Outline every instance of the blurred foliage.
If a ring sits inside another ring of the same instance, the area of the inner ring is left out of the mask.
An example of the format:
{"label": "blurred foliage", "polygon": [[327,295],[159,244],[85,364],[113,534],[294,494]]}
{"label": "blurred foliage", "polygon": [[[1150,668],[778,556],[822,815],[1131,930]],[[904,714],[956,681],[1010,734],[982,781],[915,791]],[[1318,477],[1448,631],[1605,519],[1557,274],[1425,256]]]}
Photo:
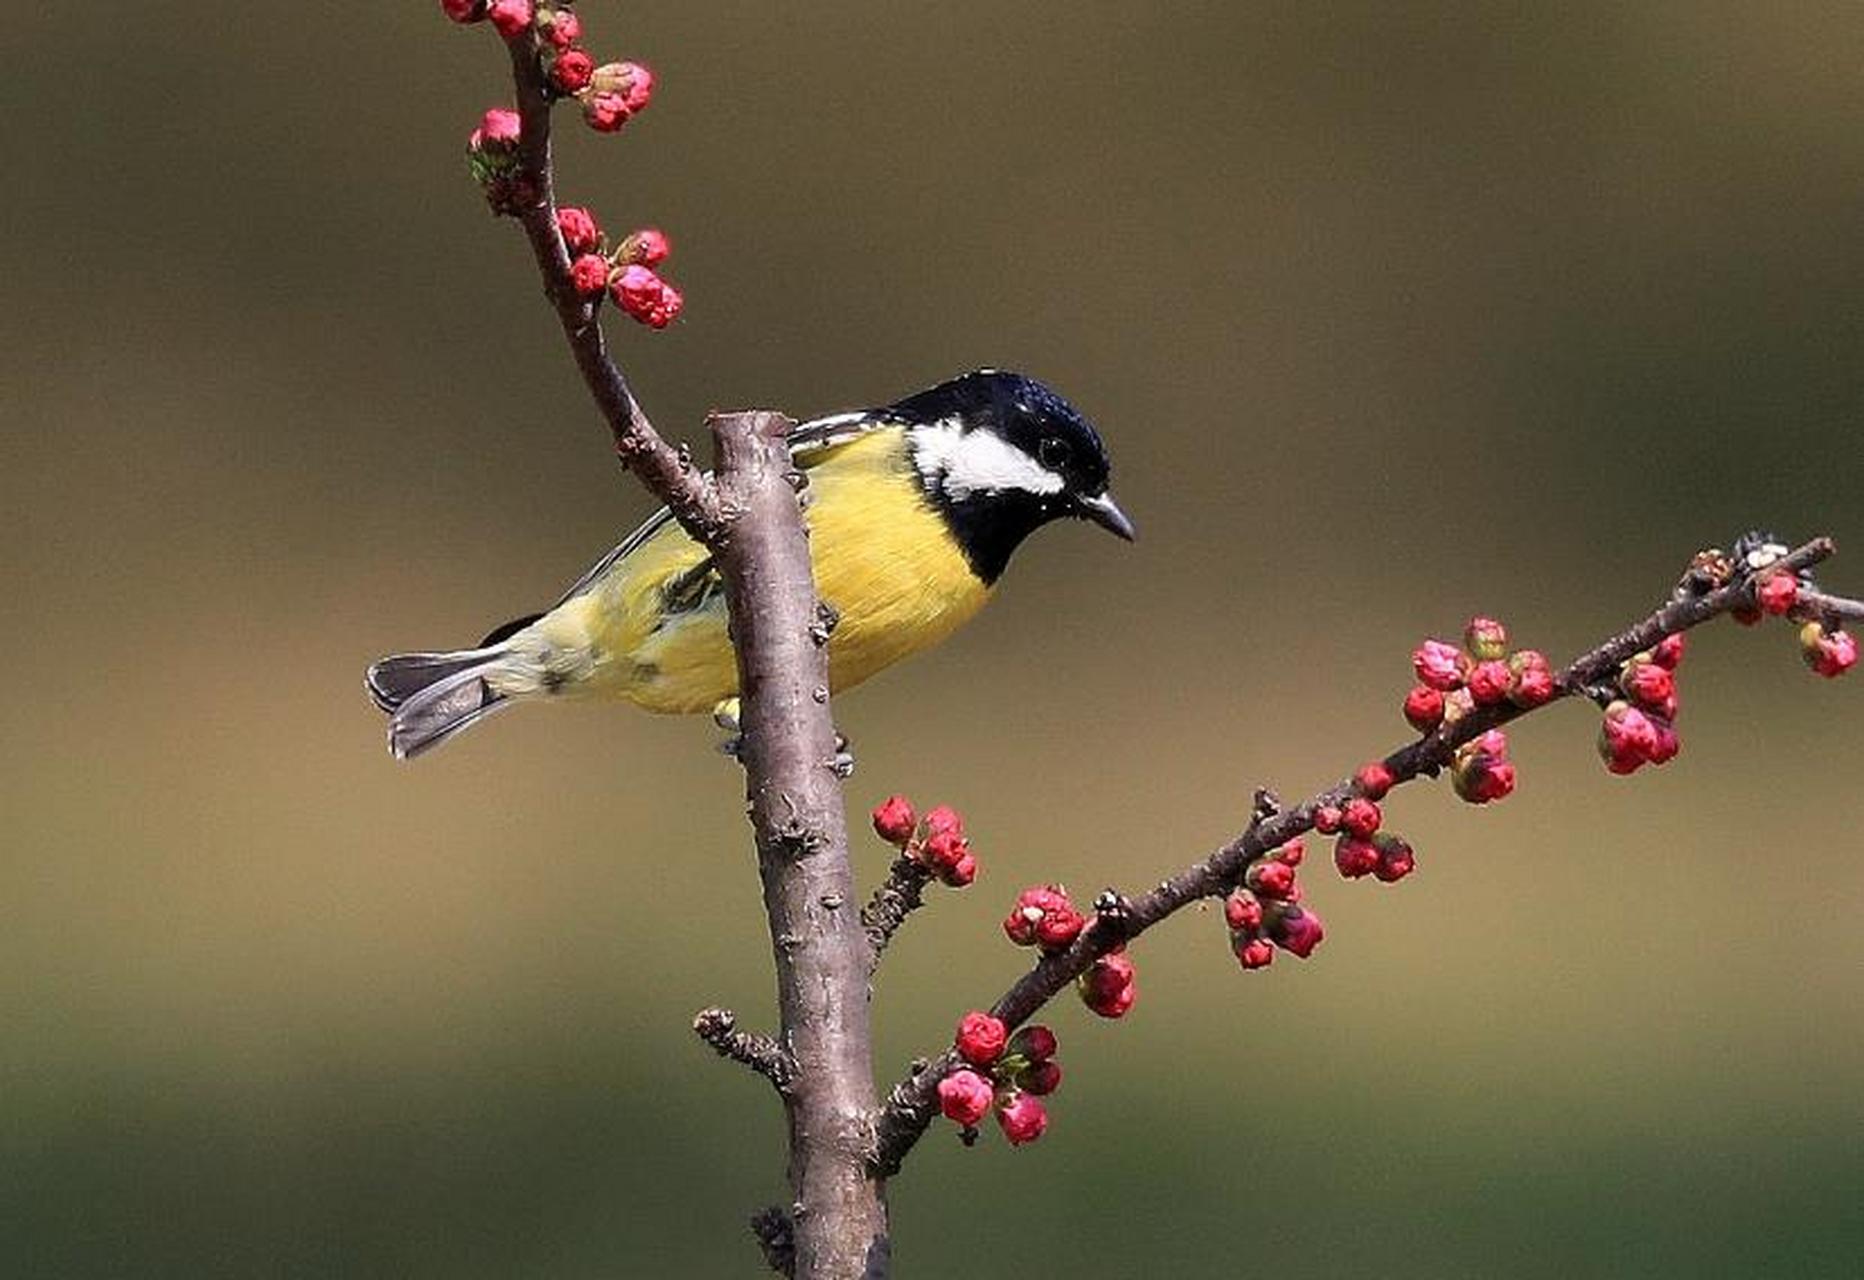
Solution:
{"label": "blurred foliage", "polygon": [[[691,1010],[717,1000],[768,1020],[768,958],[733,771],[712,754],[712,727],[596,708],[521,710],[413,768],[390,765],[359,674],[382,651],[462,642],[553,594],[644,513],[573,378],[517,238],[476,209],[459,145],[502,82],[492,38],[408,6],[30,6],[8,17],[0,95],[16,144],[0,279],[6,710],[0,1251],[14,1275],[755,1275],[744,1214],[781,1194],[780,1118],[760,1083],[719,1065],[685,1030]],[[1057,383],[1104,427],[1143,540],[1131,550],[1071,526],[1026,548],[995,606],[958,640],[838,704],[861,758],[856,803],[898,788],[968,810],[986,874],[919,917],[889,955],[877,1011],[884,1064],[930,1049],[1023,963],[995,934],[1008,895],[1034,879],[1142,885],[1234,829],[1259,782],[1303,793],[1400,739],[1406,653],[1416,637],[1488,609],[1558,656],[1639,614],[1695,548],[1756,522],[1858,542],[1864,293],[1864,10],[1853,4],[1430,5],[590,4],[592,45],[655,64],[665,93],[620,140],[567,137],[565,194],[673,234],[688,316],[668,335],[621,334],[622,352],[660,423],[689,433],[710,405],[771,404],[800,415],[886,399],[977,363],[1024,367]],[[1859,685],[1811,681],[1781,628],[1702,635],[1684,679],[1684,759],[1627,784],[1596,766],[1583,709],[1555,710],[1518,734],[1519,797],[1482,813],[1418,788],[1388,806],[1423,867],[1401,890],[1315,882],[1331,938],[1313,962],[1238,974],[1216,918],[1183,920],[1139,948],[1141,1005],[1121,1026],[1056,1009],[1069,1076],[1042,1144],[964,1152],[940,1129],[893,1190],[901,1274],[1118,1273],[1204,1274],[1282,1258],[1336,1276],[1852,1275],[1864,1240]],[[1864,587],[1864,563],[1839,556],[1832,580]]]}

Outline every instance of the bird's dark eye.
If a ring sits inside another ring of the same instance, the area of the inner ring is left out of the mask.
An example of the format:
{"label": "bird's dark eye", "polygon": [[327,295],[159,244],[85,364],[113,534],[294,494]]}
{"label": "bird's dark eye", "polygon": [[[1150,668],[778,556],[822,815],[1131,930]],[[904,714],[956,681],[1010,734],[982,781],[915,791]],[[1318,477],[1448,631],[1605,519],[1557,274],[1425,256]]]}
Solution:
{"label": "bird's dark eye", "polygon": [[1059,438],[1050,437],[1042,440],[1038,447],[1038,459],[1042,465],[1053,470],[1064,469],[1070,460],[1070,450],[1067,442]]}

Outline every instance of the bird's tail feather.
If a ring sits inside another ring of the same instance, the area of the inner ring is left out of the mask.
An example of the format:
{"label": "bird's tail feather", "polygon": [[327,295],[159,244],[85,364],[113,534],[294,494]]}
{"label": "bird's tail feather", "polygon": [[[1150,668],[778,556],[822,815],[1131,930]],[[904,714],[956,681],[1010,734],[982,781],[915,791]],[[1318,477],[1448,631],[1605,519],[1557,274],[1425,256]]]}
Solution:
{"label": "bird's tail feather", "polygon": [[389,656],[369,667],[366,679],[367,690],[377,706],[390,714],[389,749],[397,759],[407,759],[425,752],[510,702],[508,696],[494,688],[487,677],[509,653],[505,644],[448,653],[418,653]]}

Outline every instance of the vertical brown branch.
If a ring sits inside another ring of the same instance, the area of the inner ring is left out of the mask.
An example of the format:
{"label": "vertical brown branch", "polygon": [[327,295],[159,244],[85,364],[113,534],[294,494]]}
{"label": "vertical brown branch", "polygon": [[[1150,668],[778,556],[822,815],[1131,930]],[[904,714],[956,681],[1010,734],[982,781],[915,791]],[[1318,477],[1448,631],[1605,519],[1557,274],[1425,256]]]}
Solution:
{"label": "vertical brown branch", "polygon": [[738,663],[747,792],[776,964],[782,1045],[797,1069],[787,1094],[795,1276],[800,1280],[887,1275],[889,1250],[883,1183],[869,1173],[875,1104],[867,997],[869,945],[856,907],[839,777],[833,768],[838,748],[828,704],[815,693],[829,684],[826,645],[785,435],[791,423],[776,413],[751,412],[714,416],[718,494],[729,528],[714,550],[726,587]]}

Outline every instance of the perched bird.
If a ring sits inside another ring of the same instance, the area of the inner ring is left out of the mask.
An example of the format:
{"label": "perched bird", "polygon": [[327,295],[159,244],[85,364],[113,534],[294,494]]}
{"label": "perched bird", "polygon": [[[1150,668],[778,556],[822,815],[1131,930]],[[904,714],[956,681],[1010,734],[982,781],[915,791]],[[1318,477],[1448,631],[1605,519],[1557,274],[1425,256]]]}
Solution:
{"label": "perched bird", "polygon": [[[805,497],[813,570],[819,594],[840,616],[829,643],[831,685],[845,690],[900,659],[942,641],[984,605],[1017,546],[1035,529],[1061,516],[1084,518],[1130,541],[1134,527],[1108,493],[1109,460],[1095,429],[1059,395],[1035,379],[1008,372],[980,369],[882,408],[839,414],[802,424],[790,437],[793,458],[808,480]],[[510,702],[531,697],[597,696],[624,699],[655,713],[711,712],[736,694],[737,676],[721,583],[707,553],[663,509],[597,562],[549,611],[501,625],[472,650],[390,656],[369,668],[366,687],[378,706],[390,714],[389,747],[397,758],[416,756]]]}

